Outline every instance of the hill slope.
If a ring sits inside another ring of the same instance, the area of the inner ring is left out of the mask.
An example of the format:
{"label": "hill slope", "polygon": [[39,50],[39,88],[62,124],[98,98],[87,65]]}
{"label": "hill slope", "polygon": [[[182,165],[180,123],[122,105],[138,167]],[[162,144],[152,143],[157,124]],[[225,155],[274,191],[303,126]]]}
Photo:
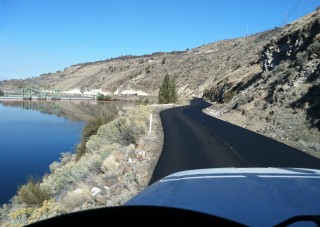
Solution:
{"label": "hill slope", "polygon": [[[177,84],[180,89],[180,94],[185,95],[202,95],[205,89],[213,85],[220,84],[225,80],[236,82],[246,78],[248,79],[254,75],[264,70],[264,65],[266,60],[271,54],[265,50],[273,43],[281,41],[286,42],[286,36],[291,36],[294,42],[293,34],[304,29],[309,29],[315,22],[319,20],[319,12],[315,12],[304,17],[290,25],[250,36],[231,40],[224,40],[199,47],[191,50],[167,53],[154,53],[150,55],[138,56],[126,56],[95,62],[73,65],[63,70],[53,73],[43,74],[38,77],[22,80],[0,81],[0,90],[7,90],[16,89],[29,85],[37,87],[46,88],[56,87],[63,91],[78,89],[82,91],[93,89],[100,89],[112,93],[130,88],[141,90],[151,95],[157,95],[159,86],[165,74],[168,73],[176,77]],[[282,60],[278,57],[277,61]]]}
{"label": "hill slope", "polygon": [[[320,76],[320,40],[319,11],[308,15],[291,24],[274,32],[274,37],[268,40],[267,44],[263,45],[259,53],[259,68],[257,64],[246,67],[246,69],[253,68],[246,76],[243,69],[241,72],[234,70],[234,76],[229,75],[215,82],[212,87],[204,92],[204,96],[216,103],[206,112],[209,114],[268,136],[298,148],[320,158]],[[255,66],[257,71],[253,73]]]}

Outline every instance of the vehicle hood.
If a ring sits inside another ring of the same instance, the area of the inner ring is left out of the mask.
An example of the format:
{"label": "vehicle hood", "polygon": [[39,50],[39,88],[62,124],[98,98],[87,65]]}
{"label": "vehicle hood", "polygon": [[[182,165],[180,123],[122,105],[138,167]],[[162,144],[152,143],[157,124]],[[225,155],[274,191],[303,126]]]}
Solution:
{"label": "vehicle hood", "polygon": [[198,211],[229,219],[246,225],[263,226],[271,226],[279,223],[294,216],[307,215],[320,215],[320,170],[312,169],[290,168],[216,168],[214,169],[204,169],[185,171],[179,172],[168,176],[151,185],[126,203],[126,205],[147,205],[162,206],[180,208]]}

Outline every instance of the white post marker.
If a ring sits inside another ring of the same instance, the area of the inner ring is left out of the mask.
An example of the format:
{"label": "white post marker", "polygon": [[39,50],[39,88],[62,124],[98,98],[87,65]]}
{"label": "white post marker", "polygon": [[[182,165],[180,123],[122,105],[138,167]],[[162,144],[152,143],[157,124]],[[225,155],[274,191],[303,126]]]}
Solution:
{"label": "white post marker", "polygon": [[149,129],[149,133],[151,133],[152,127],[152,114],[150,114],[150,120]]}

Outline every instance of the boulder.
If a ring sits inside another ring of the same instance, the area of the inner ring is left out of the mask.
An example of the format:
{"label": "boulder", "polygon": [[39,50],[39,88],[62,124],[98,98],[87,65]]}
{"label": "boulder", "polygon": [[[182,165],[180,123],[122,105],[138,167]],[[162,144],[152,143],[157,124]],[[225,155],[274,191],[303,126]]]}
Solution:
{"label": "boulder", "polygon": [[111,192],[109,187],[107,186],[102,187],[104,188],[104,193],[106,197],[110,197]]}
{"label": "boulder", "polygon": [[102,190],[101,189],[97,187],[93,187],[91,190],[91,193],[93,197],[98,196],[96,195],[101,195],[102,194]]}
{"label": "boulder", "polygon": [[105,159],[102,164],[101,169],[102,172],[110,172],[115,171],[119,168],[123,161],[125,156],[121,151],[117,150],[112,152],[105,158]]}
{"label": "boulder", "polygon": [[121,149],[123,153],[127,154],[130,153],[130,152],[135,150],[135,145],[131,143],[132,144],[127,145],[129,146],[124,147]]}
{"label": "boulder", "polygon": [[145,145],[145,139],[142,137],[140,137],[138,141],[138,146],[139,148],[143,148]]}
{"label": "boulder", "polygon": [[142,150],[137,150],[136,155],[138,160],[141,161],[145,159],[146,159],[147,153],[146,155],[146,151]]}

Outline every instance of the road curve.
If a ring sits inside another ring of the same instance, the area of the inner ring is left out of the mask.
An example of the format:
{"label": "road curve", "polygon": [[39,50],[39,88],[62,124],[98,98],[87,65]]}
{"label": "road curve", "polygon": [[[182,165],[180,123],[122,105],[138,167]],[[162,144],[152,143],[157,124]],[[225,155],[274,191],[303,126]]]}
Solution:
{"label": "road curve", "polygon": [[163,126],[164,134],[164,147],[149,184],[151,184],[168,175],[179,171],[206,168],[233,167],[284,167],[311,168],[320,169],[320,159],[314,157],[294,148],[259,134],[204,114],[201,110],[211,105],[201,99],[192,99],[191,105],[164,110],[160,114]]}

